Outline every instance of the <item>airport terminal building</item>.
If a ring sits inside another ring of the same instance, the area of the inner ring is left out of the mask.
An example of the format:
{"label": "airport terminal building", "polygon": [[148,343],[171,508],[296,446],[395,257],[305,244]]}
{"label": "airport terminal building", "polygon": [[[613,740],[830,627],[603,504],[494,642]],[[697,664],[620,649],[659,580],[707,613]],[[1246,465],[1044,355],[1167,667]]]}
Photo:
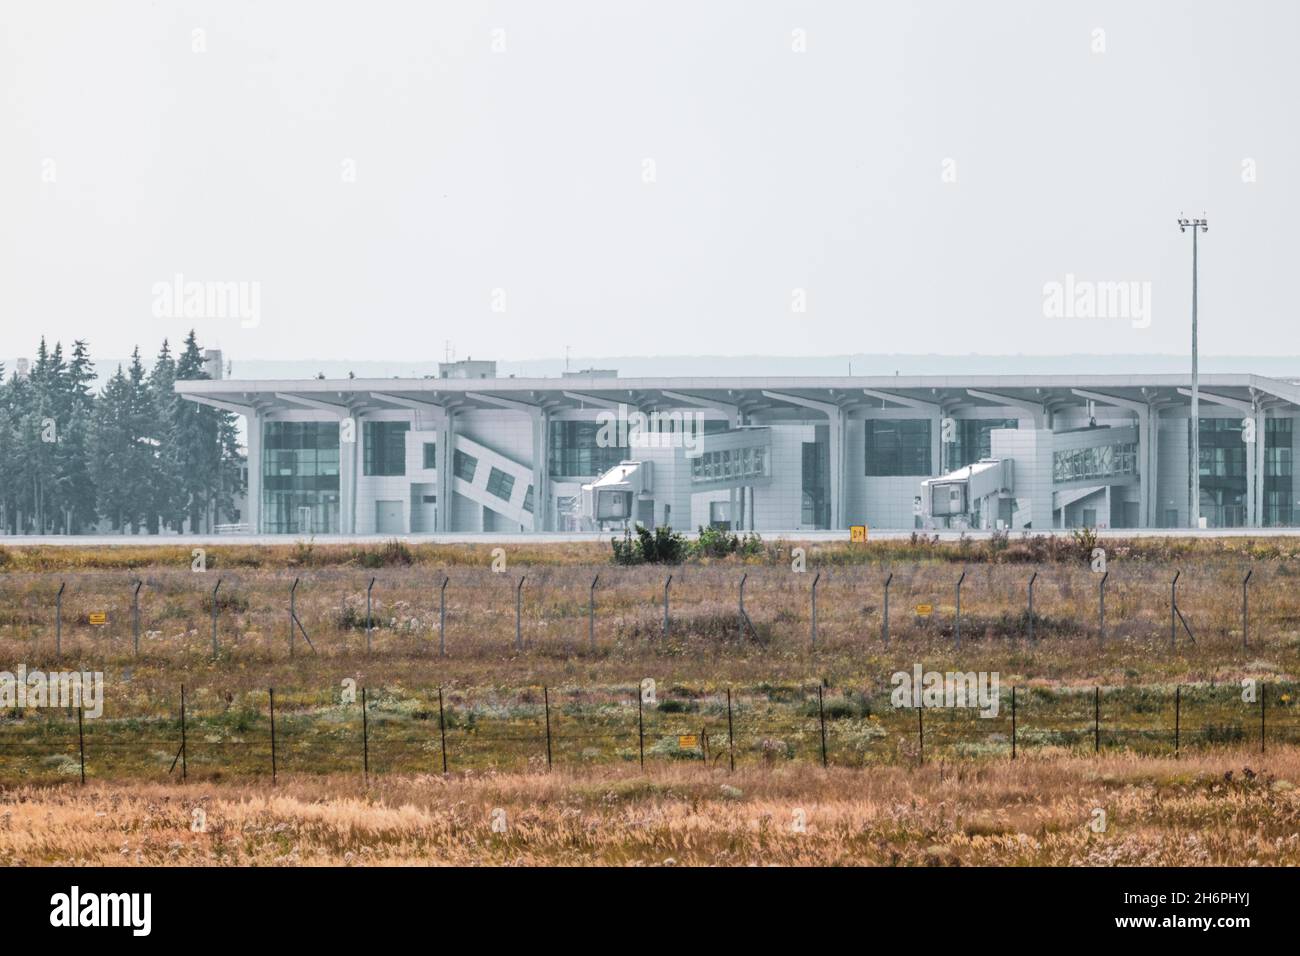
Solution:
{"label": "airport terminal building", "polygon": [[1293,487],[1292,462],[1300,436],[1300,384],[1248,374],[1210,374],[1199,377],[1199,510],[1191,506],[1191,376],[1164,375],[620,378],[615,371],[589,370],[551,378],[498,378],[492,361],[440,365],[438,377],[413,379],[210,380],[177,382],[176,391],[186,399],[234,412],[245,419],[248,465],[247,530],[267,534],[393,534],[616,530],[636,522],[692,531],[705,524],[767,533],[868,527],[877,529],[1270,527],[1293,525],[1300,514],[1300,488]]}

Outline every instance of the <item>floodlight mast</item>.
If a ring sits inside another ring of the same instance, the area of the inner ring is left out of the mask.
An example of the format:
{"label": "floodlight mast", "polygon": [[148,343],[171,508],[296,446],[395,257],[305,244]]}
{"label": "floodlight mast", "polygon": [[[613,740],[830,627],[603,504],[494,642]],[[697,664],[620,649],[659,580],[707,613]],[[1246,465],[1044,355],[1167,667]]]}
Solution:
{"label": "floodlight mast", "polygon": [[1199,439],[1198,327],[1198,233],[1208,232],[1208,221],[1203,212],[1202,217],[1189,219],[1180,215],[1178,222],[1181,233],[1191,229],[1193,250],[1192,275],[1192,353],[1190,427],[1190,479],[1188,493],[1189,528],[1198,529],[1200,525]]}

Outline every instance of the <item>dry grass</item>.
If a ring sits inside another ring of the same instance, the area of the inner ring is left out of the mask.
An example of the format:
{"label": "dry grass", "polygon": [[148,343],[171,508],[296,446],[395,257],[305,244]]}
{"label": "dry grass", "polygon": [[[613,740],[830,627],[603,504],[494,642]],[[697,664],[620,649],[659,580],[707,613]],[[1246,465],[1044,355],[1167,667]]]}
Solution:
{"label": "dry grass", "polygon": [[[1300,862],[1300,751],[1287,747],[1265,756],[1228,752],[1173,761],[1114,756],[1096,759],[1049,755],[1016,761],[936,763],[871,771],[751,768],[735,772],[678,766],[645,776],[626,768],[578,772],[405,776],[373,780],[370,788],[354,777],[282,780],[278,787],[207,784],[11,790],[0,799],[0,865],[314,865],[318,864],[517,865],[1294,865]],[[494,833],[490,822],[496,809],[504,811],[508,831]],[[195,806],[206,814],[206,832],[191,831]],[[1107,813],[1104,834],[1089,828],[1098,807]],[[806,832],[793,828],[801,814]]]}

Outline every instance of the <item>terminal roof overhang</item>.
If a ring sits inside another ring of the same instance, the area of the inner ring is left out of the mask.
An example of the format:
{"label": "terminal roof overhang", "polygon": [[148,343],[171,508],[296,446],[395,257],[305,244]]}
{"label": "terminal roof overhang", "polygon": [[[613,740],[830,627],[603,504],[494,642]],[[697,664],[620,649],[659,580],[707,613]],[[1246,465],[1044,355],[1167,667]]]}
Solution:
{"label": "terminal roof overhang", "polygon": [[[174,391],[187,399],[241,413],[316,409],[348,414],[366,410],[423,408],[452,410],[497,409],[556,411],[615,408],[620,404],[643,410],[697,407],[755,413],[800,413],[810,408],[857,410],[888,408],[948,410],[1033,403],[1051,411],[1111,399],[1120,407],[1151,404],[1158,408],[1188,406],[1191,375],[1054,375],[738,377],[416,379],[194,380],[176,382]],[[1300,409],[1300,384],[1252,374],[1204,374],[1198,378],[1202,401],[1213,404],[1216,399],[1268,409]]]}

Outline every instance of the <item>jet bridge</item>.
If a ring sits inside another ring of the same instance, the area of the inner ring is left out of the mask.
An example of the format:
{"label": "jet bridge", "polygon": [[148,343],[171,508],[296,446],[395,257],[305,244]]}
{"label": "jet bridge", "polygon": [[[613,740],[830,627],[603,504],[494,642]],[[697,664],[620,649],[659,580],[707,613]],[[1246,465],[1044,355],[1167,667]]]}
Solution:
{"label": "jet bridge", "polygon": [[[1014,460],[1009,458],[981,460],[940,477],[922,480],[922,516],[958,526],[981,527],[993,527],[1003,511],[1010,509],[1014,496]],[[998,504],[1002,501],[1008,502],[1005,506]]]}

